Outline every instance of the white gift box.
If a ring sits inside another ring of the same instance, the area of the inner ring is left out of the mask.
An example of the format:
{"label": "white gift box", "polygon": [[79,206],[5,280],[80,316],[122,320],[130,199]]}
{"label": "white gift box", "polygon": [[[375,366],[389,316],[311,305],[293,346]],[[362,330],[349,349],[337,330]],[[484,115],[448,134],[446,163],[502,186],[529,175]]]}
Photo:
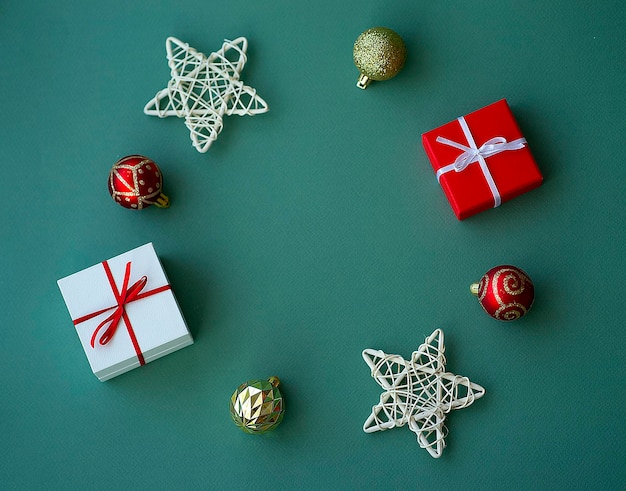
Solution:
{"label": "white gift box", "polygon": [[61,279],[57,282],[93,372],[101,382],[107,380],[193,343],[193,339],[187,327],[164,271],[152,244],[152,242]]}

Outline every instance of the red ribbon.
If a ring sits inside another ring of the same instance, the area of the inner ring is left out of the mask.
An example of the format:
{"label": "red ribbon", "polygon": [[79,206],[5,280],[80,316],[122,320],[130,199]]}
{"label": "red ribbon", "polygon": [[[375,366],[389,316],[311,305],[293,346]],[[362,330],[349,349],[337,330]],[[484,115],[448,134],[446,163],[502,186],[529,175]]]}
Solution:
{"label": "red ribbon", "polygon": [[138,358],[140,365],[144,365],[145,361],[137,340],[129,318],[125,309],[125,305],[131,302],[171,289],[170,285],[165,285],[142,293],[143,288],[147,285],[147,276],[142,276],[139,280],[129,287],[128,286],[130,278],[131,262],[127,263],[122,287],[119,292],[107,261],[103,261],[102,264],[110,284],[111,288],[116,299],[117,305],[100,310],[79,318],[72,322],[76,325],[98,316],[112,309],[116,310],[99,324],[94,331],[91,338],[91,346],[95,349],[95,342],[99,332],[106,326],[106,328],[98,341],[99,345],[106,345],[113,337],[122,319],[127,328],[132,343]]}

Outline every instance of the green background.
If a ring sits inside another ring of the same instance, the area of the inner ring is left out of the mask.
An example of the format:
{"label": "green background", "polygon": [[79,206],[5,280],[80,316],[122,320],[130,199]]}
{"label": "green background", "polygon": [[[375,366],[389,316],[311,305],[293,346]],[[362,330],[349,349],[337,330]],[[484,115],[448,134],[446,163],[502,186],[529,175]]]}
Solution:
{"label": "green background", "polygon": [[[223,489],[336,489],[623,488],[626,482],[624,274],[625,202],[624,140],[626,9],[622,1],[347,1],[108,1],[0,1],[1,98],[0,155],[2,159],[0,405],[0,483],[7,489]],[[196,344],[103,384],[91,373],[55,280],[152,240],[160,255]],[[545,177],[543,186],[497,208],[458,223],[438,185],[421,145],[421,133],[502,98],[507,98]],[[447,446],[441,459],[432,459],[406,427],[366,435],[361,428],[381,392],[360,355],[364,347],[409,356],[437,326],[445,331],[448,369],[486,387],[487,394],[470,407],[449,415]],[[172,34],[207,54],[220,48],[223,38],[248,37],[249,59],[241,78],[267,101],[271,111],[254,117],[226,117],[222,134],[205,155],[195,151],[182,119],[145,117],[142,106],[169,82],[164,39]],[[172,208],[132,212],[114,204],[105,188],[108,171],[117,159],[132,152],[148,155],[161,166]],[[526,317],[509,325],[486,316],[467,287],[488,269],[505,262],[522,267],[535,282],[536,304]],[[228,398],[240,382],[276,374],[281,377],[287,410],[282,425],[272,434],[257,436],[241,433],[229,419]],[[358,90],[351,45],[362,31],[378,24],[400,32],[409,49],[406,67],[395,79]]]}

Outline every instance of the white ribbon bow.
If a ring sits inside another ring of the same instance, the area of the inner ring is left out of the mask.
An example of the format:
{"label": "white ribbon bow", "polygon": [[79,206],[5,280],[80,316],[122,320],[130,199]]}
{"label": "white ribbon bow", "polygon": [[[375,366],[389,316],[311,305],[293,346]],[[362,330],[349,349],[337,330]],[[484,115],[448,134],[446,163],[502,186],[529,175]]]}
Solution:
{"label": "white ribbon bow", "polygon": [[489,157],[505,151],[518,150],[524,148],[526,143],[525,138],[520,138],[509,142],[503,137],[495,137],[489,140],[479,147],[476,144],[464,117],[458,117],[458,121],[465,136],[469,146],[461,144],[440,136],[435,139],[438,142],[464,151],[455,159],[454,163],[444,166],[437,171],[436,175],[438,182],[443,174],[451,171],[460,172],[464,170],[467,166],[475,162],[478,162],[491,191],[494,199],[494,207],[498,207],[501,203],[501,197],[498,189],[486,163],[485,159]]}

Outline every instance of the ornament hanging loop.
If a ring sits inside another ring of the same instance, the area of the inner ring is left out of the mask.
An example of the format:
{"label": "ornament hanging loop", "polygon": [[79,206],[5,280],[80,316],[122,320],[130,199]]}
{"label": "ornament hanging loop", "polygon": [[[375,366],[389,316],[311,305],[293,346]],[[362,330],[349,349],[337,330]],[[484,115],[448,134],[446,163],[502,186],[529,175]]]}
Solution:
{"label": "ornament hanging loop", "polygon": [[273,376],[269,377],[268,381],[274,388],[278,388],[280,385],[280,379],[276,376]]}
{"label": "ornament hanging loop", "polygon": [[170,204],[168,196],[167,196],[162,193],[161,193],[157,198],[154,203],[154,205],[160,208],[167,208],[171,205]]}
{"label": "ornament hanging loop", "polygon": [[365,90],[368,86],[370,84],[371,80],[368,76],[364,74],[360,74],[356,85],[361,89]]}

